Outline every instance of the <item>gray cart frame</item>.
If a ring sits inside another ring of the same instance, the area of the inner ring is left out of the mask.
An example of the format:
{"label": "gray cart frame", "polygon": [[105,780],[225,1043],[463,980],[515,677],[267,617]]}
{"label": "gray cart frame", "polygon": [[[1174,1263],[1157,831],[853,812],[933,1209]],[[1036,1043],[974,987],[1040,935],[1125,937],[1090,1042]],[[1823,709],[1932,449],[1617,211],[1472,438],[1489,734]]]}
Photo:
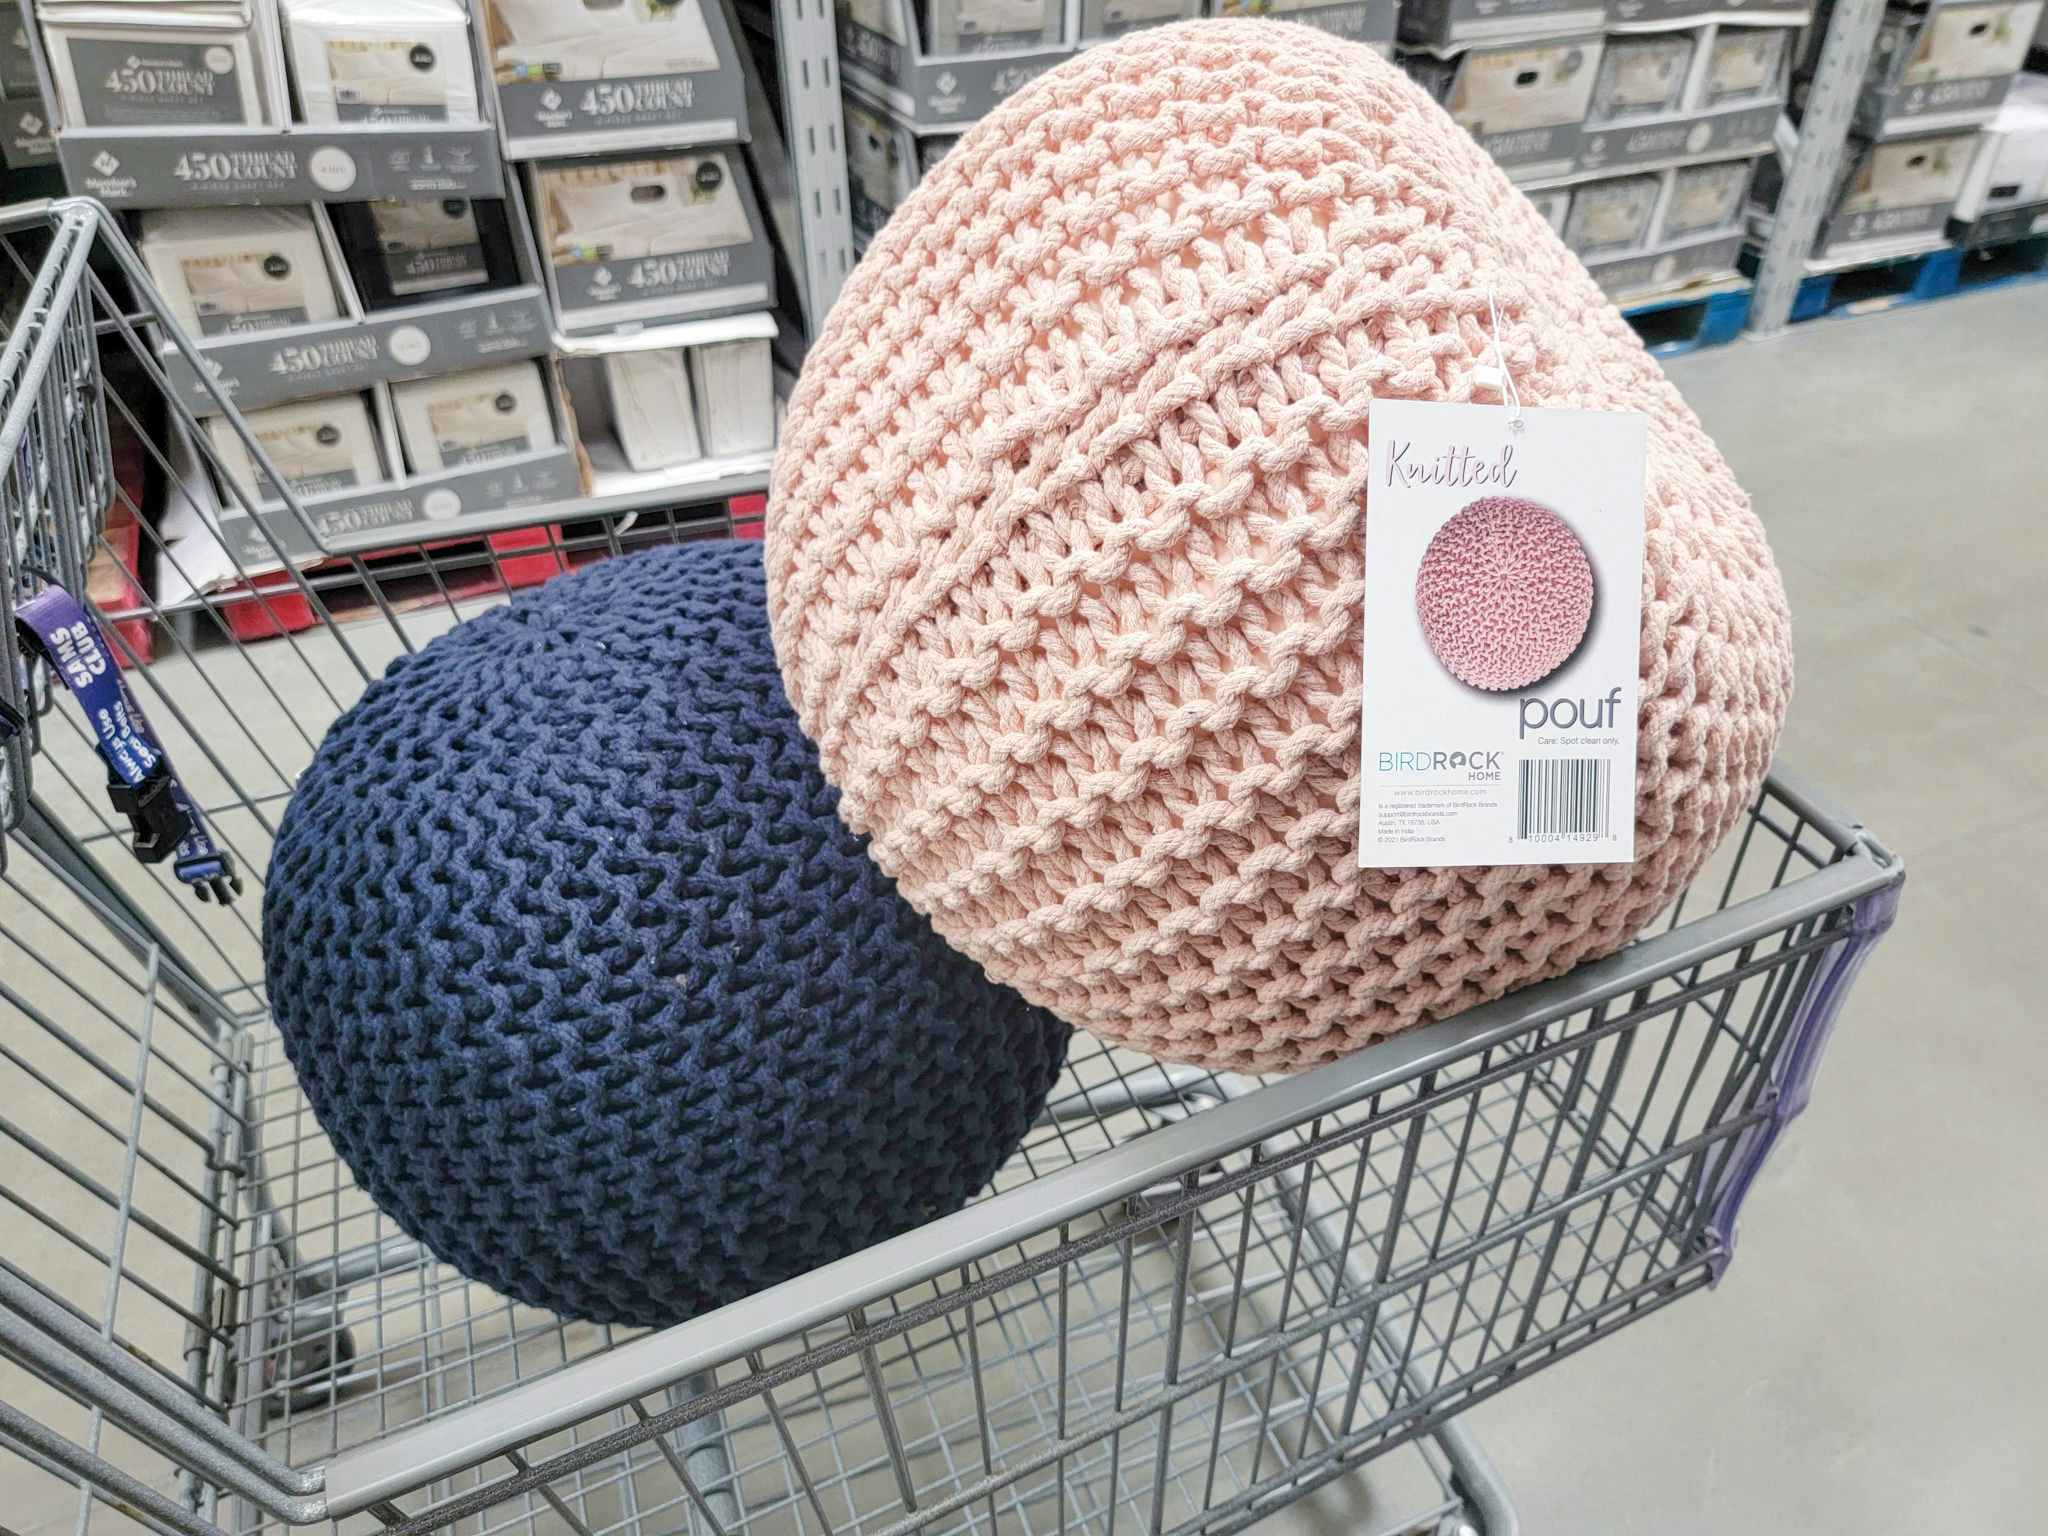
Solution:
{"label": "gray cart frame", "polygon": [[[0,361],[5,539],[0,550],[0,1182],[0,1448],[34,1466],[81,1532],[113,1522],[181,1536],[256,1536],[330,1520],[350,1531],[746,1536],[756,1533],[1229,1533],[1362,1468],[1354,1529],[1510,1533],[1507,1497],[1454,1417],[1465,1408],[1722,1277],[1743,1196],[1806,1094],[1851,981],[1894,914],[1904,866],[1869,834],[1781,773],[1658,929],[1611,957],[1296,1077],[1260,1082],[1161,1064],[1080,1040],[1046,1116],[985,1195],[962,1211],[674,1328],[646,1334],[578,1324],[492,1296],[420,1250],[352,1185],[298,1093],[264,1004],[254,893],[229,911],[197,906],[160,868],[132,862],[77,710],[20,653],[7,609],[53,578],[84,591],[107,517],[191,420],[163,387],[148,331],[186,348],[117,227],[92,203],[64,202],[0,213],[0,249],[23,297]],[[234,640],[228,592],[99,612],[133,689],[218,837],[259,888],[273,828],[323,729],[388,661],[512,586],[496,555],[424,551],[396,568],[356,553],[282,579],[316,624],[258,645]],[[655,540],[732,534],[727,517],[564,522],[549,543],[565,565]],[[480,599],[455,578],[460,560],[500,580]]]}

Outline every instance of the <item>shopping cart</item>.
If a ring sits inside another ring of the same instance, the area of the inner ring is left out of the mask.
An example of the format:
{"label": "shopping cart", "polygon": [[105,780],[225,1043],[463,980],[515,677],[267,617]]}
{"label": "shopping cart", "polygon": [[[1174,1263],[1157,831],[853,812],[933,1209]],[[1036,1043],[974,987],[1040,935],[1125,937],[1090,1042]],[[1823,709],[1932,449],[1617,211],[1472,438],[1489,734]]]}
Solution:
{"label": "shopping cart", "polygon": [[[1723,1275],[1744,1193],[1807,1091],[1850,982],[1893,916],[1904,870],[1875,839],[1781,776],[1659,930],[1607,959],[1298,1077],[1254,1083],[1084,1043],[1024,1148],[968,1209],[682,1325],[651,1334],[576,1323],[492,1296],[401,1236],[353,1184],[311,1117],[266,1012],[255,901],[280,813],[324,729],[390,660],[515,586],[489,545],[378,555],[348,551],[279,580],[311,625],[246,644],[247,608],[276,602],[247,567],[233,585],[95,604],[98,623],[211,832],[254,890],[231,907],[197,904],[164,865],[133,860],[86,722],[0,615],[0,887],[0,1452],[7,1524],[257,1536],[331,1519],[354,1531],[594,1536],[1221,1533],[1243,1528],[1355,1470],[1339,1518],[1359,1532],[1512,1532],[1508,1501],[1453,1415]],[[166,383],[160,347],[184,349],[117,227],[92,203],[64,202],[0,214],[0,255],[16,294],[5,354],[0,611],[59,583],[82,594],[104,573],[109,523],[137,521],[162,573],[186,557],[139,513],[143,484],[177,495],[173,460],[208,446]],[[647,516],[554,524],[547,549],[564,567],[654,541],[732,535],[727,517]]]}

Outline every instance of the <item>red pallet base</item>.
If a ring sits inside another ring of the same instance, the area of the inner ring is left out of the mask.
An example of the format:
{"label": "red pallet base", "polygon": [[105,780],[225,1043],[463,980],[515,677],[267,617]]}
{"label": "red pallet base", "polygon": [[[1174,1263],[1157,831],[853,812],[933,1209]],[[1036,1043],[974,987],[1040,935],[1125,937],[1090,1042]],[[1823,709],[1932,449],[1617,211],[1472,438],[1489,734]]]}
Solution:
{"label": "red pallet base", "polygon": [[[487,534],[480,540],[447,540],[396,548],[364,559],[374,578],[380,565],[394,566],[415,561],[424,554],[480,544],[491,552],[492,560],[472,572],[444,568],[434,589],[434,599],[458,601],[502,590],[535,587],[568,568],[561,550],[562,531],[559,523]],[[300,632],[319,623],[308,598],[300,591],[289,572],[278,571],[215,594],[212,601],[237,640],[251,641]],[[301,573],[311,582],[323,573],[350,570],[352,561],[337,561],[303,568]],[[336,606],[337,593],[322,594],[330,608]]]}
{"label": "red pallet base", "polygon": [[[113,633],[113,648],[118,665],[126,668],[153,660],[155,636],[142,575],[142,537],[133,511],[146,502],[146,465],[142,444],[122,415],[106,413],[115,486],[102,511],[100,536],[87,561],[87,599]],[[124,618],[105,618],[114,614],[136,615]]]}
{"label": "red pallet base", "polygon": [[[146,611],[147,601],[137,574],[141,547],[140,530],[117,502],[87,568],[87,595],[92,606],[100,615]],[[114,637],[112,646],[118,664],[124,669],[153,660],[154,636],[149,618],[143,617],[106,620]]]}
{"label": "red pallet base", "polygon": [[757,493],[730,498],[727,504],[728,514],[732,523],[734,538],[744,540],[763,540],[765,533],[766,495]]}

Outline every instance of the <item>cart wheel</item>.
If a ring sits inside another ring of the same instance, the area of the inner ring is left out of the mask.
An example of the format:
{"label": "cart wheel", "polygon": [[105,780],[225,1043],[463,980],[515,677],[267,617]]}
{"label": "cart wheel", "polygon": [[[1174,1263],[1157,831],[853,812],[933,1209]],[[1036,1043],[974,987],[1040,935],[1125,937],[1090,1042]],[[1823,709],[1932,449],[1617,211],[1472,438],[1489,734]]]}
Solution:
{"label": "cart wheel", "polygon": [[287,1389],[281,1393],[277,1379],[278,1356],[266,1367],[272,1415],[288,1410],[294,1413],[307,1412],[329,1404],[340,1396],[341,1379],[357,1356],[351,1330],[324,1332],[293,1344],[284,1354]]}

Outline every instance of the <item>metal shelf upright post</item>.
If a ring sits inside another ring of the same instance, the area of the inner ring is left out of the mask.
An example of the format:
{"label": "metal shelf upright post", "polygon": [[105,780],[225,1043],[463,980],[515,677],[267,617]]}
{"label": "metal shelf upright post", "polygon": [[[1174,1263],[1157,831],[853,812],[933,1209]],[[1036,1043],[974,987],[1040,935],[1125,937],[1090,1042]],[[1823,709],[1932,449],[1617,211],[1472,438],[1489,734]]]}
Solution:
{"label": "metal shelf upright post", "polygon": [[[781,113],[764,115],[770,128],[781,133],[790,179],[788,190],[795,215],[795,231],[789,230],[780,205],[771,214],[784,241],[795,240],[787,254],[797,278],[806,341],[815,336],[855,260],[841,102],[835,15],[832,0],[741,0],[751,12],[771,17]],[[763,188],[770,203],[781,201]]]}
{"label": "metal shelf upright post", "polygon": [[1786,328],[1838,178],[1858,96],[1870,64],[1886,0],[1838,0],[1831,9],[1826,37],[1806,96],[1795,147],[1786,158],[1783,185],[1759,267],[1748,323],[1750,334],[1763,337],[1779,334]]}

